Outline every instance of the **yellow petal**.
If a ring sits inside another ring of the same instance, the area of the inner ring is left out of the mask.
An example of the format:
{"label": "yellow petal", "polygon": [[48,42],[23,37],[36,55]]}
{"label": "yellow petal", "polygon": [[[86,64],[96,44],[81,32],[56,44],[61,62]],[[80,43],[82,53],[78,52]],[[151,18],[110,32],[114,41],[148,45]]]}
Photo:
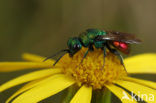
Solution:
{"label": "yellow petal", "polygon": [[29,89],[30,89],[38,84],[41,79],[40,79],[33,81],[25,85],[17,91],[10,97],[7,99],[6,103],[10,103],[11,100],[20,94]]}
{"label": "yellow petal", "polygon": [[7,72],[19,70],[28,69],[35,69],[44,68],[48,68],[52,67],[52,64],[48,63],[44,63],[43,61],[43,63],[35,62],[0,62],[0,72]]}
{"label": "yellow petal", "polygon": [[92,91],[92,87],[82,86],[75,95],[72,99],[70,103],[91,103]]}
{"label": "yellow petal", "polygon": [[46,70],[42,70],[33,72],[23,75],[11,80],[0,86],[0,91],[3,91],[14,86],[24,83],[30,81],[41,78],[51,75],[58,73],[62,72],[61,71],[61,69],[44,69]]}
{"label": "yellow petal", "polygon": [[[37,55],[26,53],[25,52],[22,56],[23,59],[26,60],[34,62],[43,62],[43,60],[47,57],[42,57]],[[53,64],[55,61],[56,60],[48,59],[48,60],[44,62]]]}
{"label": "yellow petal", "polygon": [[75,81],[68,77],[64,75],[55,75],[55,79],[54,77],[50,78],[49,79],[49,80],[25,92],[16,98],[12,103],[36,103],[42,100],[55,94],[70,86],[75,83]]}
{"label": "yellow petal", "polygon": [[[117,84],[123,87],[128,90],[132,93],[137,95],[137,96],[141,98],[145,101],[149,103],[156,103],[156,100],[152,101],[154,96],[155,98],[156,96],[156,90],[149,88],[139,84],[127,81],[116,81],[116,85]],[[137,100],[140,101],[142,100]]]}
{"label": "yellow petal", "polygon": [[129,77],[125,77],[124,80],[133,82],[146,86],[151,88],[156,89],[156,82],[154,82],[146,80],[138,79]]}
{"label": "yellow petal", "polygon": [[54,78],[58,77],[58,75],[63,75],[61,74],[56,74],[48,77],[46,77],[32,81],[28,83],[21,88],[9,98],[6,102],[6,103],[10,103],[11,100],[20,94],[26,91],[27,90],[28,90],[40,84],[42,84],[48,82],[50,82],[48,81]]}
{"label": "yellow petal", "polygon": [[[121,103],[137,103],[135,100],[131,99],[133,97],[131,96],[123,89],[113,84],[105,84],[106,87],[114,94],[123,102]],[[124,98],[125,94],[127,95],[127,98]],[[128,98],[129,98],[129,99],[128,100]]]}
{"label": "yellow petal", "polygon": [[156,54],[143,54],[135,56],[125,59],[124,62],[128,73],[156,73]]}

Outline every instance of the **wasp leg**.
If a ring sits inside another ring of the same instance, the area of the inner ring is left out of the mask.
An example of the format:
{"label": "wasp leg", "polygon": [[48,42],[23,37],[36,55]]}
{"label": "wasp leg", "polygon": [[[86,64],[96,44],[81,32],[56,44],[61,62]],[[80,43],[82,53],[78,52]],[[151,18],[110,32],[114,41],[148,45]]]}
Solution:
{"label": "wasp leg", "polygon": [[80,63],[81,64],[82,64],[84,59],[87,55],[89,51],[89,48],[85,53]]}
{"label": "wasp leg", "polygon": [[94,49],[92,45],[89,45],[89,51],[94,51]]}
{"label": "wasp leg", "polygon": [[85,53],[79,65],[76,66],[77,69],[81,64],[82,64],[84,59],[87,55],[89,51],[89,48]]}
{"label": "wasp leg", "polygon": [[85,53],[80,63],[80,64],[83,63],[84,57],[85,59],[89,51],[94,51],[94,49],[92,45],[89,45],[89,47],[87,51]]}
{"label": "wasp leg", "polygon": [[110,52],[111,52],[117,56],[119,57],[120,61],[120,62],[123,66],[126,72],[127,72],[126,68],[124,64],[122,55],[115,49],[110,48],[110,46],[108,44],[106,45]]}

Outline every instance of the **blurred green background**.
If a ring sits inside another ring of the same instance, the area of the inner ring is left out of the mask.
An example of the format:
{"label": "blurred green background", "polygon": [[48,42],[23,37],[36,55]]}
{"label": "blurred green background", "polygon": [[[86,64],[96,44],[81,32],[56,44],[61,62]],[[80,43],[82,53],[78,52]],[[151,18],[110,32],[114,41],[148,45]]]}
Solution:
{"label": "blurred green background", "polygon": [[[88,28],[97,28],[107,30],[113,30],[131,33],[133,33],[143,40],[143,43],[140,45],[136,45],[132,46],[132,55],[142,53],[152,52],[156,52],[156,6],[156,0],[0,0],[0,57],[0,61],[11,61],[20,60],[20,55],[25,52],[34,53],[43,56],[48,56],[52,54],[65,47],[67,41],[70,36],[77,36],[81,32]],[[9,80],[13,77],[15,77],[21,73],[25,73],[24,70],[23,72],[7,73],[0,73],[0,84],[5,82],[5,81]],[[6,92],[4,97],[0,94],[2,101],[6,99],[10,92]],[[11,94],[12,92],[16,90],[12,90]]]}

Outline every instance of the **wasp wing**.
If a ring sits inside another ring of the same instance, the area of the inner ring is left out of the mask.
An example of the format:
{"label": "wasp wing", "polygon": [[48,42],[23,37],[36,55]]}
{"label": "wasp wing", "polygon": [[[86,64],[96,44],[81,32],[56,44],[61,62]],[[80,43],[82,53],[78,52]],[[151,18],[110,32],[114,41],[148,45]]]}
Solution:
{"label": "wasp wing", "polygon": [[123,42],[131,44],[136,43],[137,44],[141,42],[141,40],[135,37],[135,35],[127,33],[119,32],[111,31],[107,31],[107,35],[100,35],[96,37],[96,41],[110,40]]}

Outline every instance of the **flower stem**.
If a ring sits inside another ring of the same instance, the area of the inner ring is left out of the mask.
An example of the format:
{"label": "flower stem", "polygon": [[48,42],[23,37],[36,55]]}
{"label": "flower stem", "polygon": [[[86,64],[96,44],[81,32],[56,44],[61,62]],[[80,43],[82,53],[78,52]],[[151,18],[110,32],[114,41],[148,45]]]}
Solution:
{"label": "flower stem", "polygon": [[106,88],[105,88],[101,99],[101,103],[111,103],[111,92]]}
{"label": "flower stem", "polygon": [[62,102],[63,103],[70,103],[70,101],[75,94],[77,90],[77,88],[74,84],[73,86],[69,87],[66,94],[65,93],[65,97]]}
{"label": "flower stem", "polygon": [[111,92],[106,88],[103,89],[105,90],[99,90],[95,92],[95,99],[94,97],[95,101],[94,99],[92,103],[111,103]]}

